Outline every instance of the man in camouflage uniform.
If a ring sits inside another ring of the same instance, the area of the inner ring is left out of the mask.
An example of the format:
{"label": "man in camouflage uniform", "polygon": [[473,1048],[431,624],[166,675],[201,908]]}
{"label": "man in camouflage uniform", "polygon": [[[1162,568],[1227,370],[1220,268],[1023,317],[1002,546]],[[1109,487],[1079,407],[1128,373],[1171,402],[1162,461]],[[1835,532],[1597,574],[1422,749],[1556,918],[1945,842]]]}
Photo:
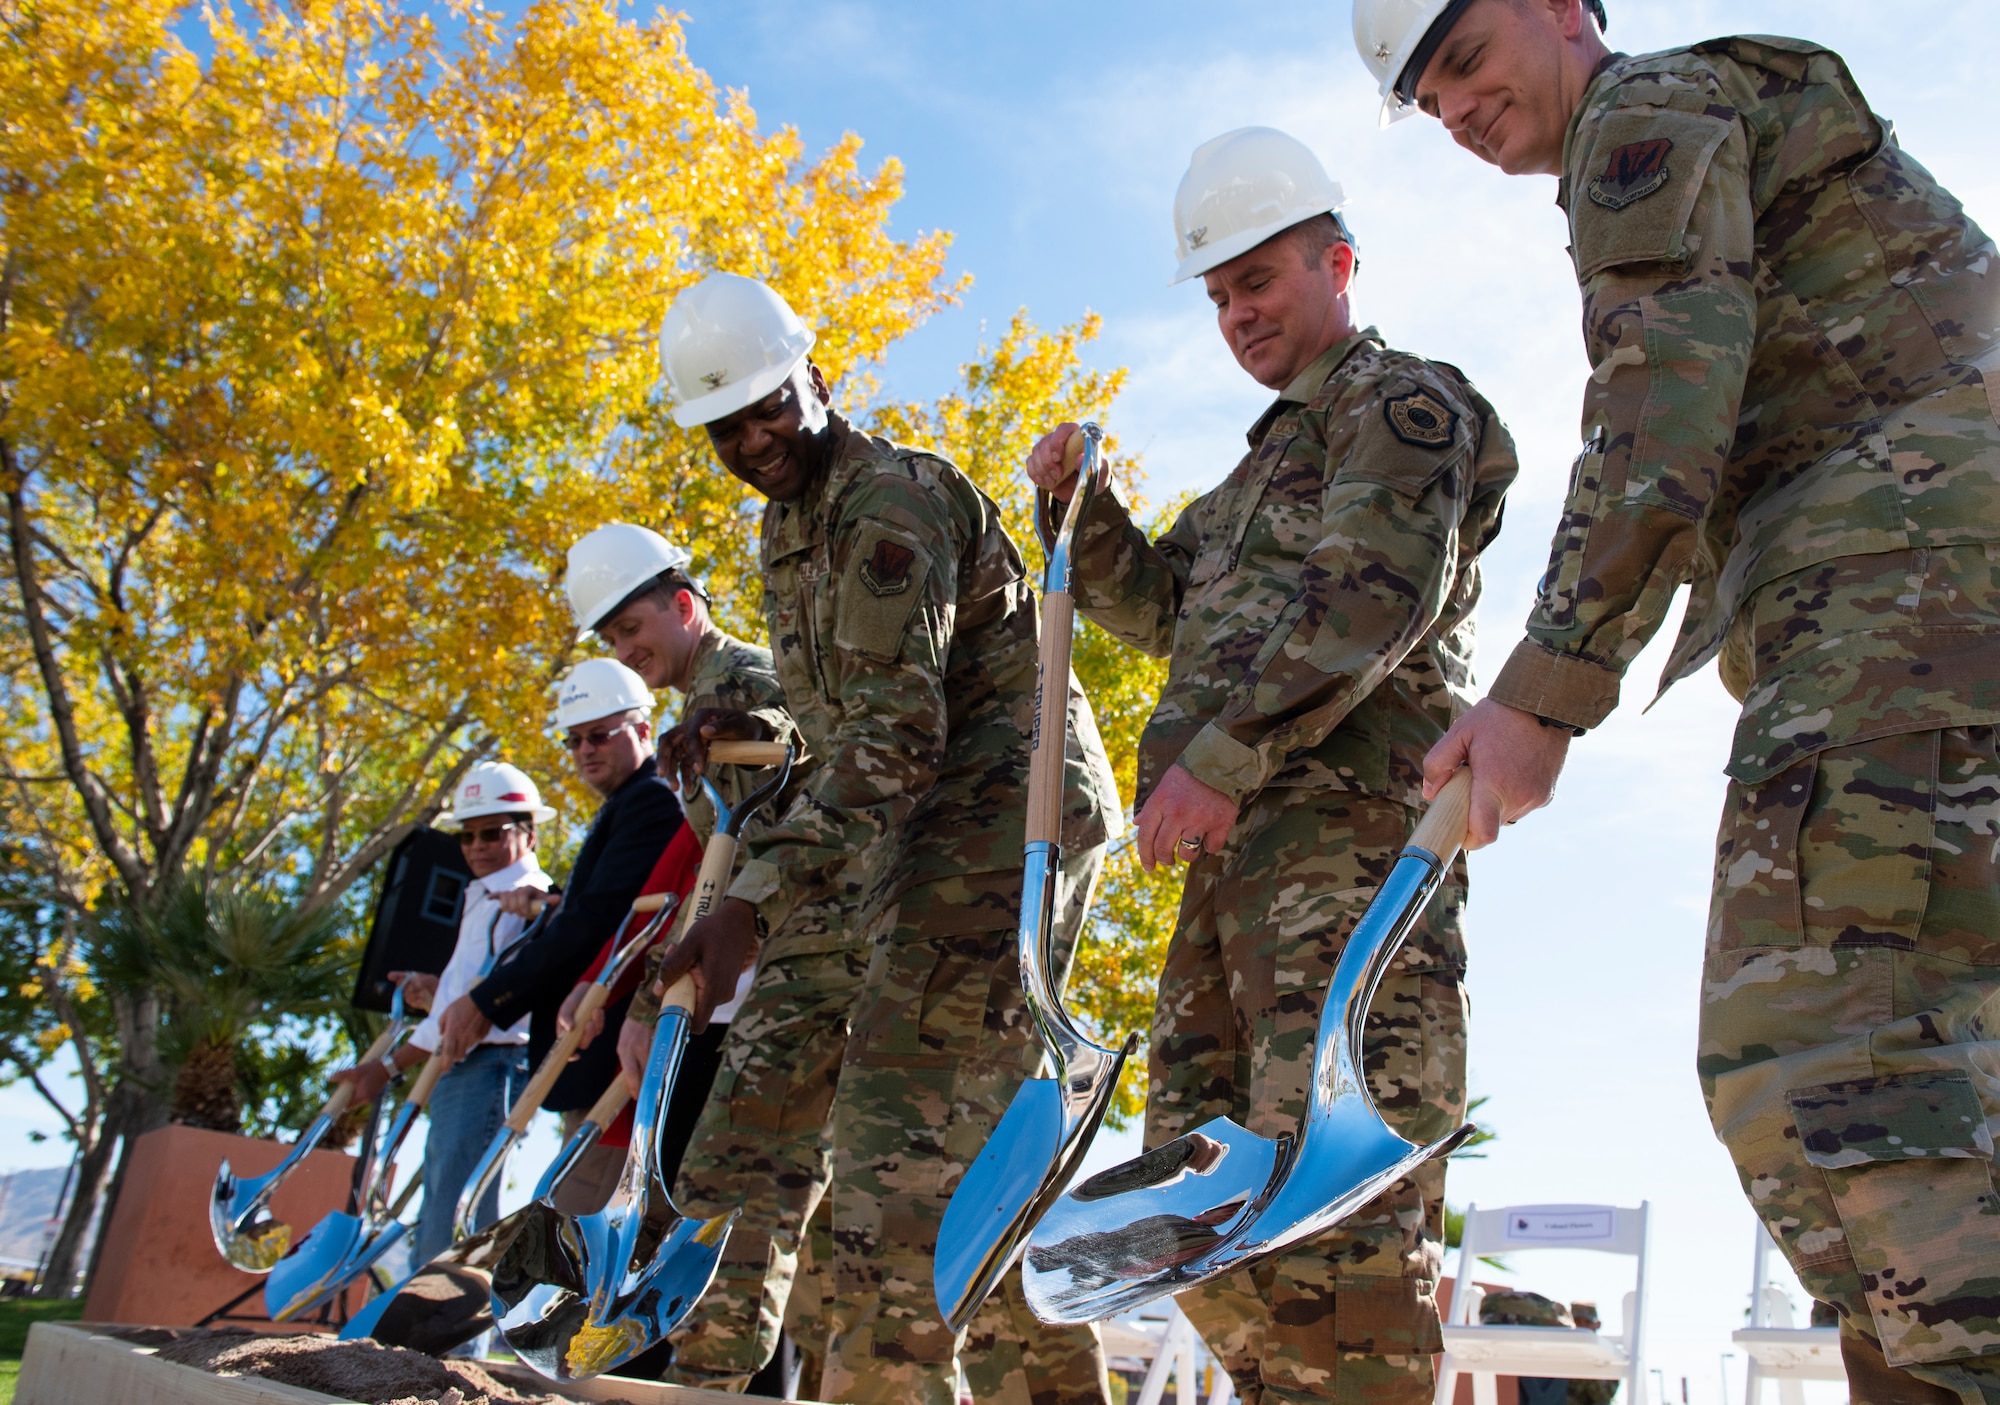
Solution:
{"label": "man in camouflage uniform", "polygon": [[[1150,542],[1115,496],[1106,493],[1079,526],[1075,595],[1079,611],[1134,647],[1170,660],[1167,684],[1140,742],[1140,858],[1191,863],[1153,1017],[1146,1138],[1150,1148],[1223,1115],[1266,1137],[1294,1133],[1302,1116],[1325,987],[1351,930],[1408,839],[1420,811],[1421,757],[1466,703],[1479,553],[1498,530],[1503,494],[1518,470],[1511,438],[1492,410],[1456,369],[1393,350],[1351,320],[1354,243],[1334,213],[1341,196],[1310,151],[1284,133],[1251,127],[1198,149],[1175,205],[1183,278],[1201,274],[1238,364],[1279,396],[1250,429],[1248,453],[1221,485],[1192,502],[1163,537]],[[1395,1185],[1333,1232],[1178,1299],[1248,1402],[1427,1402],[1434,1388],[1444,1165],[1434,1161]],[[1371,1006],[1363,1057],[1374,1098],[1395,1130],[1421,1145],[1459,1126],[1465,1107],[1464,868],[1456,863],[1384,978]],[[1037,445],[1028,474],[1065,498],[1064,426]],[[1305,193],[1273,218],[1269,191]],[[1231,219],[1237,191],[1254,213]]]}
{"label": "man in camouflage uniform", "polygon": [[[703,425],[728,471],[768,498],[760,547],[765,609],[787,707],[820,765],[785,811],[746,844],[747,861],[718,910],[693,926],[660,977],[693,968],[701,985],[696,1024],[764,942],[862,866],[870,960],[834,1092],[830,1333],[821,1392],[837,1401],[955,1405],[957,1338],[940,1320],[931,1283],[936,1237],[949,1194],[1042,1054],[1020,990],[1015,934],[1022,883],[1026,777],[1037,659],[1037,617],[1020,556],[988,499],[944,459],[865,435],[828,410],[827,382],[806,355],[813,337],[772,291],[750,280],[715,274],[676,303],[661,337],[681,423]],[[1107,1371],[1094,1327],[1051,1328],[1025,1318],[1016,1277],[967,1331],[966,1343],[1019,1361],[1023,1391],[1038,1405],[1108,1399]],[[1072,691],[1065,779],[1063,916],[1066,948],[1079,928],[1119,801],[1088,704]],[[968,1354],[967,1375],[989,1397],[1007,1387]],[[699,729],[703,738],[754,732],[720,717]]]}
{"label": "man in camouflage uniform", "polygon": [[[848,1017],[867,965],[856,917],[857,884],[835,883],[821,900],[799,906],[765,949],[739,1008],[715,1012],[729,1022],[713,1082],[680,1162],[674,1199],[687,1213],[703,1218],[741,1209],[717,1273],[698,1310],[674,1336],[670,1381],[740,1391],[771,1361],[783,1327],[803,1351],[802,1380],[816,1384],[825,1324],[816,1314],[823,1295],[816,1283],[797,1284],[816,1259],[806,1248],[807,1222],[831,1175],[825,1126]],[[681,723],[661,738],[661,774],[679,775],[687,730],[715,709],[754,716],[772,739],[789,739],[793,730],[769,649],[731,637],[713,622],[704,585],[687,573],[688,553],[643,527],[614,522],[587,535],[571,547],[568,584],[579,619],[654,689],[674,688],[684,696]],[[655,983],[643,981],[616,1036],[625,1078],[637,1092],[659,1008]],[[727,805],[737,806],[763,779],[755,769],[727,766],[711,779]],[[716,833],[716,810],[700,785],[683,785],[684,809],[705,843]],[[793,787],[801,784],[815,763],[806,758],[795,765]],[[657,972],[665,944],[648,954],[649,971]]]}
{"label": "man in camouflage uniform", "polygon": [[1856,1401],[2000,1400],[2000,1218],[1989,1120],[2000,1108],[2000,755],[2000,275],[1994,245],[1873,112],[1838,55],[1796,39],[1727,38],[1637,58],[1609,53],[1579,0],[1480,0],[1444,9],[1409,64],[1384,78],[1502,170],[1560,175],[1592,364],[1582,420],[1586,440],[1529,630],[1484,700],[1430,758],[1432,785],[1469,757],[1475,779],[1472,845],[1549,798],[1571,732],[1597,726],[1617,703],[1621,673],[1660,625],[1678,584],[1693,594],[1663,688],[1719,656],[1723,682],[1744,705],[1730,753],[1705,966],[1699,1064],[1712,1118],[1753,1206],[1813,1295],[1840,1311],[1844,1355]]}

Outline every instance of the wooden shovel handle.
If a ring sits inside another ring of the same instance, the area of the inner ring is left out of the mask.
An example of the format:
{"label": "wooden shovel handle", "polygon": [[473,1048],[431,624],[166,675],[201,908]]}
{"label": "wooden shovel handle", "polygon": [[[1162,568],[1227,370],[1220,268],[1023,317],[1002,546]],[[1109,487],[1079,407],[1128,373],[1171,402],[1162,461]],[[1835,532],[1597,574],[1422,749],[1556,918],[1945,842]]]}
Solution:
{"label": "wooden shovel handle", "polygon": [[1448,866],[1463,843],[1468,823],[1472,780],[1471,770],[1462,768],[1444,786],[1425,812],[1410,840],[1411,846],[1427,849]]}
{"label": "wooden shovel handle", "polygon": [[1067,705],[1074,613],[1073,602],[1066,593],[1053,592],[1044,596],[1041,608],[1041,630],[1028,781],[1025,840],[1029,843],[1057,841],[1060,833],[1067,726]]}
{"label": "wooden shovel handle", "polygon": [[437,1082],[450,1066],[440,1050],[432,1053],[425,1063],[408,1098],[408,1106],[425,1107]]}
{"label": "wooden shovel handle", "polygon": [[755,766],[767,766],[780,764],[785,760],[786,748],[785,743],[773,741],[748,741],[719,739],[707,743],[707,759],[710,763]]}
{"label": "wooden shovel handle", "polygon": [[710,838],[704,846],[702,859],[694,887],[677,923],[673,938],[676,942],[684,936],[694,922],[712,912],[726,891],[731,876],[738,843],[734,837],[718,832]]}
{"label": "wooden shovel handle", "polygon": [[585,1120],[601,1129],[608,1128],[631,1099],[632,1095],[623,1077],[618,1076],[613,1078],[610,1084],[590,1110]]}
{"label": "wooden shovel handle", "polygon": [[507,1119],[506,1125],[517,1132],[526,1133],[534,1113],[555,1083],[580,1043],[589,1020],[606,1002],[609,992],[604,984],[593,982],[588,988],[575,1013],[575,1019],[569,1030],[559,1036],[538,1068]]}
{"label": "wooden shovel handle", "polygon": [[695,1001],[696,985],[691,971],[679,977],[663,996],[661,1006],[662,1010],[675,1009],[686,1011],[692,1010]]}
{"label": "wooden shovel handle", "polygon": [[666,905],[673,895],[665,892],[646,894],[633,899],[630,911],[644,913],[656,912]]}

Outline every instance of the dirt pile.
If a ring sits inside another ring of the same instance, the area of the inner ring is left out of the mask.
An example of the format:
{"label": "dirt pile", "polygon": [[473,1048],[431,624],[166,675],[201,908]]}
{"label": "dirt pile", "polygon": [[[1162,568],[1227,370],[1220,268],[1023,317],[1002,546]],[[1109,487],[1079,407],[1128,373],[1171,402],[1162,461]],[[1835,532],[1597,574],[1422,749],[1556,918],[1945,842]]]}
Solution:
{"label": "dirt pile", "polygon": [[158,1357],[213,1373],[251,1375],[369,1405],[573,1405],[571,1398],[548,1393],[528,1394],[498,1380],[471,1360],[443,1361],[421,1353],[364,1340],[344,1343],[324,1336],[263,1336],[240,1328],[174,1331],[172,1340],[157,1345]]}

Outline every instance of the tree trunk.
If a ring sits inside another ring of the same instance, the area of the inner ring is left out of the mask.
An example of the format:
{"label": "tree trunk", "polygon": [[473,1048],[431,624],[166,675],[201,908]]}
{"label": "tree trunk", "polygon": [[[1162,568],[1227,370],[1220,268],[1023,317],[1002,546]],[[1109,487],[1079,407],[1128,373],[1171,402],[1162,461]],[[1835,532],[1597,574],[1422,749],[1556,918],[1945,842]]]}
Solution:
{"label": "tree trunk", "polygon": [[91,1147],[78,1158],[73,1194],[62,1224],[43,1270],[37,1296],[45,1298],[67,1298],[75,1284],[77,1257],[94,1210],[116,1140],[116,1134],[110,1130],[112,1118],[107,1116]]}
{"label": "tree trunk", "polygon": [[[159,1091],[165,1082],[158,1051],[159,1000],[152,992],[135,995],[114,994],[112,1000],[119,1041],[119,1080],[109,1098],[97,1148],[107,1157],[114,1142],[123,1142],[104,1208],[104,1224],[109,1224],[137,1138],[168,1123],[167,1106]],[[100,1184],[79,1176],[79,1187],[62,1234],[68,1234],[73,1223],[79,1240],[99,1197]],[[95,1272],[105,1238],[99,1233],[84,1282]]]}

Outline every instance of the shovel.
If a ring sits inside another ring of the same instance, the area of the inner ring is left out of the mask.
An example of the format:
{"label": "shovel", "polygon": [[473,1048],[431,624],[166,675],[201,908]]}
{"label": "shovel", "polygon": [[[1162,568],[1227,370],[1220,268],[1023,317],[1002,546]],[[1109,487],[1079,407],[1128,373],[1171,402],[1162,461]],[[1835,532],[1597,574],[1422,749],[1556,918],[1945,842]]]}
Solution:
{"label": "shovel", "polygon": [[576,1218],[563,1215],[544,1200],[536,1201],[492,1272],[492,1311],[511,1350],[544,1375],[559,1380],[585,1379],[612,1369],[661,1341],[689,1315],[712,1280],[737,1211],[706,1221],[689,1220],[673,1205],[658,1162],[658,1122],[686,1045],[694,982],[684,975],[665,996],[635,1111],[632,1140],[620,1185],[603,1212]]}
{"label": "shovel", "polygon": [[371,1160],[357,1200],[360,1214],[336,1212],[325,1217],[303,1239],[271,1267],[264,1291],[265,1310],[273,1323],[287,1322],[327,1301],[369,1268],[409,1231],[398,1218],[414,1185],[407,1185],[393,1205],[387,1201],[386,1188],[397,1152],[448,1065],[441,1053],[432,1053]]}
{"label": "shovel", "polygon": [[1335,1226],[1427,1159],[1453,1151],[1475,1132],[1469,1123],[1426,1147],[1412,1144],[1387,1127],[1367,1088],[1359,1061],[1368,1006],[1380,979],[1464,839],[1471,777],[1463,770],[1439,793],[1344,947],[1329,983],[1318,1032],[1307,1109],[1297,1133],[1272,1139],[1257,1136],[1227,1118],[1217,1118],[1167,1144],[1083,1181],[1050,1209],[1030,1236],[1022,1275],[1030,1309],[1045,1323],[1083,1323],[1107,1318],[1233,1272]]}
{"label": "shovel", "polygon": [[[262,1177],[236,1178],[226,1158],[219,1167],[209,1202],[210,1227],[218,1250],[231,1265],[248,1273],[268,1273],[291,1247],[292,1226],[276,1220],[267,1213],[270,1198],[323,1139],[352,1101],[353,1085],[343,1081],[277,1166]],[[357,1066],[379,1061],[399,1042],[408,1025],[401,986],[394,993],[389,1024],[363,1055]]]}
{"label": "shovel", "polygon": [[[285,1322],[325,1301],[361,1274],[407,1233],[409,1227],[374,1205],[396,1153],[446,1065],[436,1053],[427,1062],[415,1088],[398,1113],[372,1165],[360,1198],[365,1218],[336,1213],[323,1220],[303,1242],[273,1268],[265,1292],[267,1312],[274,1322]],[[508,1123],[495,1138],[495,1145],[509,1135],[517,1119],[523,1128],[573,1052],[591,1015],[604,1004],[610,988],[671,915],[677,898],[670,894],[653,894],[636,899],[631,910],[656,914],[643,929],[619,948],[582,1001],[573,1028],[557,1040]]]}
{"label": "shovel", "polygon": [[648,894],[635,899],[630,912],[655,914],[641,931],[617,950],[582,1001],[570,1029],[558,1037],[475,1166],[456,1204],[455,1239],[463,1239],[475,1232],[473,1224],[479,1202],[490,1182],[498,1175],[508,1155],[526,1134],[542,1099],[546,1097],[580,1043],[589,1018],[606,1003],[611,988],[673,914],[679,902],[677,894]]}
{"label": "shovel", "polygon": [[[1118,1051],[1098,1046],[1074,1026],[1053,983],[1055,908],[1062,853],[1059,843],[1074,610],[1072,593],[1074,533],[1105,477],[1099,427],[1087,423],[1067,444],[1064,458],[1080,469],[1076,491],[1050,546],[1044,585],[1041,644],[1028,784],[1024,881],[1018,931],[1020,974],[1025,1000],[1053,1064],[1053,1076],[1027,1079],[953,1195],[940,1226],[933,1268],[936,1297],[946,1325],[961,1330],[1018,1257],[1030,1229],[1062,1192],[1089,1149],[1139,1037],[1133,1033]],[[1038,493],[1036,517],[1047,542],[1048,506]]]}
{"label": "shovel", "polygon": [[[538,1208],[532,1203],[458,1242],[393,1288],[374,1297],[338,1334],[341,1341],[371,1338],[382,1343],[441,1356],[492,1328],[491,1291],[493,1268],[522,1230],[537,1218]],[[623,1078],[616,1078],[544,1172],[531,1198],[537,1203],[551,1197],[632,1097]]]}

